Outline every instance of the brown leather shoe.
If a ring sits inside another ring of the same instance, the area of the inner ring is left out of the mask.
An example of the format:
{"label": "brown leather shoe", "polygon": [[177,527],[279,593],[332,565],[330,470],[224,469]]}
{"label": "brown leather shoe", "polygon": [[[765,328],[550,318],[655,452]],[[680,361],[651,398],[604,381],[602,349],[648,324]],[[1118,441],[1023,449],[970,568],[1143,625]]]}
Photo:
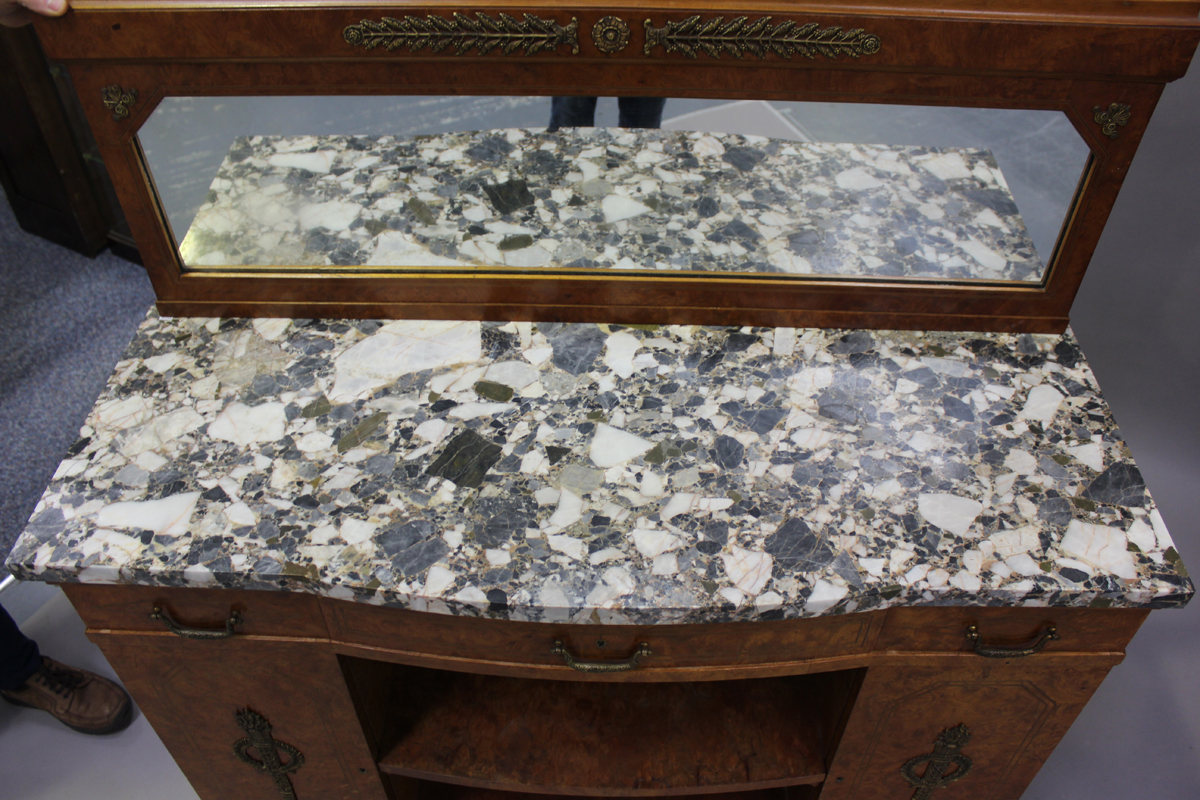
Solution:
{"label": "brown leather shoe", "polygon": [[71,728],[84,734],[101,735],[117,732],[127,727],[132,720],[132,702],[125,690],[114,682],[88,671],[71,667],[43,656],[42,664],[21,689],[0,691],[4,699],[15,705],[36,708],[46,711]]}

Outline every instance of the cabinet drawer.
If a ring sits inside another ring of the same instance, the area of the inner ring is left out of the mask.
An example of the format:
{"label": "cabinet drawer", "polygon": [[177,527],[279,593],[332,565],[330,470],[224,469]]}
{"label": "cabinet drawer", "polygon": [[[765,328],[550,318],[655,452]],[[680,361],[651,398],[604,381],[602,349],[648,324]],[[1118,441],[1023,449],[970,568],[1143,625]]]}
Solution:
{"label": "cabinet drawer", "polygon": [[1058,639],[1046,641],[1042,649],[1047,652],[1122,652],[1149,612],[1143,609],[1032,608],[944,607],[898,608],[889,610],[881,633],[876,642],[876,650],[910,652],[972,652],[977,644],[966,635],[973,625],[977,631],[979,646],[990,648],[1020,648],[1035,644],[1051,627],[1057,631]]}
{"label": "cabinet drawer", "polygon": [[178,626],[210,630],[222,631],[232,612],[237,611],[240,621],[235,628],[236,634],[326,639],[328,635],[317,598],[311,595],[285,592],[70,584],[62,587],[89,629],[166,632],[168,628],[164,620],[149,617],[155,607],[163,609]]}
{"label": "cabinet drawer", "polygon": [[461,617],[364,605],[322,598],[331,637],[337,643],[392,652],[395,659],[429,666],[516,675],[528,668],[556,671],[555,677],[568,678],[586,674],[569,668],[563,655],[553,652],[557,640],[574,659],[592,662],[619,662],[628,658],[645,642],[651,652],[627,673],[615,673],[637,679],[684,669],[714,674],[724,669],[747,674],[770,674],[773,665],[794,665],[798,662],[858,655],[869,652],[881,627],[885,611],[801,620],[710,624],[644,625],[607,625],[522,622]]}

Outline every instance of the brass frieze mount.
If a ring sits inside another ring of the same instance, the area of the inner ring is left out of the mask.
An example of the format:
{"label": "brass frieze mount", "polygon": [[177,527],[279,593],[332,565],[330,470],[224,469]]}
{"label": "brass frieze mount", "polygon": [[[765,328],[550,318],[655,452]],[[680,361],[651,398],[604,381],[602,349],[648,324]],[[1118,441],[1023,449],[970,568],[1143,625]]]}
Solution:
{"label": "brass frieze mount", "polygon": [[570,46],[573,55],[579,52],[577,19],[573,17],[567,25],[526,13],[519,19],[503,12],[493,16],[480,12],[472,16],[456,12],[450,17],[432,15],[397,18],[385,17],[378,21],[364,20],[343,30],[343,37],[348,44],[370,50],[381,46],[388,51],[403,47],[411,51],[428,49],[435,53],[450,49],[456,55],[463,55],[472,50],[483,56],[498,50],[505,56],[520,51],[527,57],[543,51],[553,51],[564,45]]}
{"label": "brass frieze mount", "polygon": [[811,59],[821,56],[832,60],[845,55],[854,58],[872,55],[880,51],[882,44],[880,37],[860,29],[845,30],[837,26],[821,28],[819,22],[799,23],[789,20],[774,24],[770,15],[750,21],[748,17],[740,16],[726,22],[723,16],[705,19],[697,14],[680,21],[671,21],[660,27],[655,27],[650,19],[645,20],[645,55],[651,55],[655,46],[661,46],[669,53],[677,52],[694,59],[701,53],[713,58],[728,54],[740,59],[747,55],[764,58],[772,54],[785,59],[798,55]]}
{"label": "brass frieze mount", "polygon": [[[883,45],[879,36],[860,29],[846,30],[838,26],[823,27],[817,22],[801,23],[789,19],[775,24],[771,15],[754,19],[744,16],[731,18],[694,15],[683,20],[667,22],[656,27],[651,19],[645,19],[644,53],[649,56],[660,46],[668,53],[679,53],[694,59],[702,53],[714,59],[728,54],[740,59],[746,56],[792,58],[860,58],[878,53]],[[519,19],[503,12],[493,16],[479,11],[473,15],[456,12],[449,16],[432,15],[364,20],[344,28],[343,37],[348,44],[369,50],[373,48],[442,51],[463,55],[473,50],[483,56],[498,50],[502,56],[519,52],[526,56],[570,46],[572,54],[579,54],[578,21],[574,16],[566,25],[527,13]],[[617,16],[605,15],[591,27],[591,40],[600,52],[611,55],[625,50],[631,41],[629,22]]]}

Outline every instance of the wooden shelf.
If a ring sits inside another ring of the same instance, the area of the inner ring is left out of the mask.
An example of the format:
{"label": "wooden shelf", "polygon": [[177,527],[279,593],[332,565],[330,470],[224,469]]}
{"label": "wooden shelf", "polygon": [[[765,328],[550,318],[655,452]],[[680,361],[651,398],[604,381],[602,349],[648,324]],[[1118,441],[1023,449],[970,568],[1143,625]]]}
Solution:
{"label": "wooden shelf", "polygon": [[472,787],[549,794],[629,796],[709,794],[821,783],[846,711],[862,676],[856,670],[781,678],[677,683],[587,682],[508,678],[416,668],[347,658],[343,663],[366,729],[373,736],[382,772]]}
{"label": "wooden shelf", "polygon": [[[561,795],[505,791],[464,786],[430,781],[410,779],[392,775],[388,776],[393,794],[397,800],[578,800],[579,795]],[[806,785],[714,794],[676,796],[672,800],[817,800],[820,791],[818,786]]]}

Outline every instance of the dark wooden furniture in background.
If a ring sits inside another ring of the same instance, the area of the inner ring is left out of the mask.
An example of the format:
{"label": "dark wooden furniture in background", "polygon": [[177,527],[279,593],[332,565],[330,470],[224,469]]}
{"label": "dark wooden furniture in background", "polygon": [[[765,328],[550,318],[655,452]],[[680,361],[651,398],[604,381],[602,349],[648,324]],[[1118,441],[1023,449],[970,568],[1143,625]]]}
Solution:
{"label": "dark wooden furniture in background", "polygon": [[[912,607],[791,621],[648,626],[529,623],[420,613],[290,593],[70,584],[63,587],[105,654],[199,794],[205,800],[264,800],[281,795],[274,779],[236,757],[233,744],[245,736],[234,715],[248,709],[268,720],[272,737],[299,752],[304,762],[283,777],[300,800],[350,798],[441,798],[503,800],[549,795],[636,796],[709,796],[721,800],[776,797],[837,799],[908,800],[916,789],[901,771],[935,786],[956,774],[952,764],[930,765],[939,737],[964,725],[970,740],[937,748],[962,756],[949,798],[1016,800],[1145,620],[1146,609]],[[651,654],[628,671],[593,674],[572,670],[554,650],[557,640],[579,660],[619,661],[647,643]],[[233,637],[196,642],[172,634],[150,611],[162,608],[178,625],[223,632],[233,611],[241,617]],[[975,625],[986,647],[1014,648],[1007,657],[982,657],[967,634]],[[1052,628],[1059,634],[1035,655],[1017,654]],[[296,756],[281,746],[283,767]]]}
{"label": "dark wooden furniture in background", "polygon": [[[1165,83],[1184,75],[1200,37],[1196,0],[1067,0],[1034,3],[1023,0],[880,0],[848,9],[836,1],[566,4],[541,1],[517,5],[489,0],[470,5],[409,2],[246,2],[242,0],[78,0],[66,17],[36,22],[49,55],[68,64],[157,292],[161,312],[173,315],[459,318],[1060,332],[1134,153]],[[715,275],[657,276],[576,271],[529,273],[502,269],[443,274],[430,270],[354,274],[183,267],[138,145],[137,130],[166,96],[306,94],[646,95],[890,103],[1058,110],[1066,114],[1092,154],[1044,281],[1028,285]],[[697,14],[706,21],[741,16],[855,32],[852,47],[812,53],[687,57],[650,31]],[[534,52],[491,50],[470,43],[436,49],[409,38],[398,47],[367,47],[346,29],[386,17],[436,18],[462,27],[455,14],[478,23],[480,14],[532,15],[568,33]],[[628,34],[605,39],[615,17]]]}
{"label": "dark wooden furniture in background", "polygon": [[20,225],[27,231],[85,255],[94,256],[107,246],[127,260],[140,261],[129,229],[65,71],[47,63],[33,28],[0,28],[0,104],[6,111],[0,118],[0,183]]}

